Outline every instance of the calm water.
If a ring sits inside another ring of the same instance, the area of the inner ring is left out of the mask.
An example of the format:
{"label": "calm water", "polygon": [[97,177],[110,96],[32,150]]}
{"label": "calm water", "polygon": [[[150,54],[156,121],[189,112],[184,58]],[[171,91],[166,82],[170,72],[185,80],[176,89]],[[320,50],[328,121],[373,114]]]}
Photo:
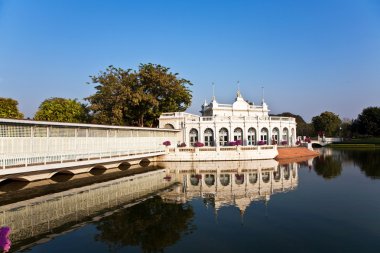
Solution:
{"label": "calm water", "polygon": [[[79,186],[74,190],[42,196],[32,205],[27,201],[4,205],[11,210],[23,210],[21,218],[34,211],[34,219],[16,223],[12,229],[18,232],[13,237],[13,250],[31,252],[233,252],[380,252],[380,150],[336,150],[322,149],[320,157],[298,164],[278,165],[272,162],[244,162],[192,164],[184,163],[161,164],[160,169],[144,172],[136,176],[125,175],[120,178],[85,186]],[[52,213],[42,215],[44,207],[49,210],[62,210],[68,214]],[[6,221],[17,218],[15,213],[10,219],[8,211]],[[18,193],[8,190],[3,196]],[[43,222],[48,215],[50,222]],[[22,205],[30,205],[25,211]]]}

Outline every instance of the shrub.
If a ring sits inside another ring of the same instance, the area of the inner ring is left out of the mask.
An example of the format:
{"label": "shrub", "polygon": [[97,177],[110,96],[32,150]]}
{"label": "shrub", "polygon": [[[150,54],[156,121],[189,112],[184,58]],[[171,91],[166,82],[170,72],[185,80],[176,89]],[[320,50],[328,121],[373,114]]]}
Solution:
{"label": "shrub", "polygon": [[185,144],[184,142],[180,144],[179,147],[186,147],[186,142]]}
{"label": "shrub", "polygon": [[289,143],[287,141],[283,141],[282,140],[281,145],[287,145]]}
{"label": "shrub", "polygon": [[171,145],[171,142],[170,141],[167,141],[163,142],[163,145],[167,146],[166,147]]}
{"label": "shrub", "polygon": [[204,144],[200,142],[196,142],[195,144],[194,142],[194,147],[203,147],[204,145]]}
{"label": "shrub", "polygon": [[260,145],[265,145],[266,143],[266,141],[260,140],[260,142],[259,140],[257,144]]}
{"label": "shrub", "polygon": [[242,145],[242,141],[241,140],[238,140],[230,142],[227,144],[230,146],[237,146]]}

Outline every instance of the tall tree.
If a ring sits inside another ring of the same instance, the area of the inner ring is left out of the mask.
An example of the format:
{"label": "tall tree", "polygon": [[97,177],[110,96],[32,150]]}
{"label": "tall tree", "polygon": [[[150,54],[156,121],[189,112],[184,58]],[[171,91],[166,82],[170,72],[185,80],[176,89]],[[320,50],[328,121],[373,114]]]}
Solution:
{"label": "tall tree", "polygon": [[130,69],[125,70],[111,66],[97,76],[91,76],[92,82],[98,85],[94,88],[98,91],[86,99],[91,103],[90,108],[94,113],[94,120],[98,123],[103,123],[123,125],[150,126],[157,124],[157,120],[161,113],[173,111],[184,111],[191,105],[191,91],[187,88],[192,83],[185,79],[179,78],[177,73],[171,73],[169,68],[159,65],[148,63],[150,64],[141,64],[138,71],[134,71]]}
{"label": "tall tree", "polygon": [[370,135],[375,136],[380,136],[380,107],[370,107],[363,109],[362,113],[358,115],[357,119],[354,123],[355,127],[360,134]]}
{"label": "tall tree", "polygon": [[324,132],[326,136],[336,136],[339,132],[341,124],[341,120],[338,115],[335,114],[327,111],[322,113],[318,116],[313,117],[312,119],[312,123],[316,132]]}
{"label": "tall tree", "polygon": [[39,108],[34,117],[35,120],[41,120],[50,121],[63,122],[80,123],[87,122],[88,116],[87,110],[85,106],[76,100],[71,99],[59,98],[50,98],[42,102]]}
{"label": "tall tree", "polygon": [[1,98],[0,96],[0,118],[23,119],[24,115],[18,111],[18,101],[15,100],[10,98]]}

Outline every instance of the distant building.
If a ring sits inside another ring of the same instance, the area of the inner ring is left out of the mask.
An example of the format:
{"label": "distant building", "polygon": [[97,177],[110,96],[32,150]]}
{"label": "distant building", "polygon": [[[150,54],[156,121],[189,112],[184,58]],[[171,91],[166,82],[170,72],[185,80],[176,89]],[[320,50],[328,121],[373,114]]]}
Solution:
{"label": "distant building", "polygon": [[219,104],[213,96],[211,103],[205,102],[202,106],[200,111],[202,116],[181,112],[177,112],[163,113],[159,119],[159,128],[182,129],[181,141],[188,146],[192,146],[197,142],[201,142],[206,146],[226,146],[233,142],[237,141],[243,146],[273,144],[295,146],[296,138],[296,122],[294,117],[287,117],[269,116],[269,109],[263,98],[261,105],[246,102],[238,90],[234,104]]}

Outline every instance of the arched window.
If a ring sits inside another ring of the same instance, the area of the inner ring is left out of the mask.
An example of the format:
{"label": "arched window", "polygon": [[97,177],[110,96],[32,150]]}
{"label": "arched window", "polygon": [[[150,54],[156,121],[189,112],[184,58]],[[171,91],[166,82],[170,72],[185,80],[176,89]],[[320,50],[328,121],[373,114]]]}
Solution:
{"label": "arched window", "polygon": [[219,145],[222,146],[226,146],[228,143],[228,130],[225,128],[221,128],[219,132]]}
{"label": "arched window", "polygon": [[256,130],[253,128],[249,128],[248,131],[248,145],[255,145],[256,143]]}
{"label": "arched window", "polygon": [[268,129],[266,128],[262,128],[260,134],[260,139],[263,143],[264,141],[266,145],[268,141]]}
{"label": "arched window", "polygon": [[213,146],[214,139],[213,135],[213,130],[209,128],[207,128],[204,133],[204,142],[205,146]]}
{"label": "arched window", "polygon": [[272,132],[272,144],[278,144],[279,136],[279,130],[278,128],[274,128]]}
{"label": "arched window", "polygon": [[191,128],[189,135],[190,145],[193,146],[194,146],[195,143],[198,142],[198,132],[197,130],[193,128],[192,130]]}
{"label": "arched window", "polygon": [[226,174],[221,174],[220,177],[220,181],[221,185],[226,186],[228,186],[230,182],[230,175]]}
{"label": "arched window", "polygon": [[282,143],[280,144],[284,145],[288,145],[289,141],[288,139],[289,133],[288,129],[286,128],[284,128],[282,134]]}
{"label": "arched window", "polygon": [[241,128],[235,128],[234,133],[234,141],[240,141],[241,144],[244,144],[242,143],[243,139],[243,132]]}

